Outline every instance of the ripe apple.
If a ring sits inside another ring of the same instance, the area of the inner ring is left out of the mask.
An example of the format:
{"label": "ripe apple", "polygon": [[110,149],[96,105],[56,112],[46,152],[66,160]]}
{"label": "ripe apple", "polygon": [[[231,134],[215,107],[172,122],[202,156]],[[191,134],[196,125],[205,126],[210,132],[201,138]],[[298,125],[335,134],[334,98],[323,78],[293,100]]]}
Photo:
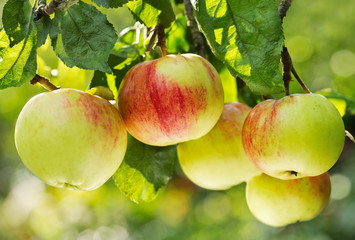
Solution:
{"label": "ripe apple", "polygon": [[248,206],[253,215],[259,220],[265,224],[276,227],[284,226],[299,221],[306,221],[315,218],[326,206],[329,200],[331,187],[329,175],[327,172],[319,176],[311,177],[306,177],[299,179],[283,180],[262,174],[253,178],[247,183],[246,196]]}
{"label": "ripe apple", "polygon": [[16,123],[15,134],[15,139],[17,150],[24,164],[37,176],[49,185],[62,188],[82,190],[93,190],[105,183],[117,169],[122,161],[126,150],[127,140],[125,125],[117,109],[111,105],[108,101],[81,91],[72,89],[61,89],[50,92],[40,94],[32,98],[23,108]]}
{"label": "ripe apple", "polygon": [[243,145],[246,153],[252,162],[260,169],[267,174],[282,179],[291,179],[309,176],[317,176],[327,171],[336,163],[343,149],[345,138],[345,131],[342,119],[337,109],[331,102],[321,95],[315,94],[294,94],[278,100],[268,100],[260,103],[252,109],[245,121],[243,128]]}
{"label": "ripe apple", "polygon": [[199,138],[207,133],[215,124],[222,113],[224,97],[221,81],[217,72],[209,62],[200,56],[193,54],[183,54],[181,55],[170,55],[154,60],[141,63],[133,67],[125,76],[119,90],[119,107],[126,125],[128,132],[141,142],[152,145],[162,146],[175,144],[181,142]]}
{"label": "ripe apple", "polygon": [[216,124],[209,133],[198,139],[180,143],[177,148],[178,158],[183,171],[188,178],[197,185],[206,189],[217,190],[227,189],[244,181],[248,181],[251,178],[261,173],[248,158],[245,153],[242,144],[242,127],[244,121],[251,109],[247,106],[236,102],[231,103],[226,103],[221,116]]}

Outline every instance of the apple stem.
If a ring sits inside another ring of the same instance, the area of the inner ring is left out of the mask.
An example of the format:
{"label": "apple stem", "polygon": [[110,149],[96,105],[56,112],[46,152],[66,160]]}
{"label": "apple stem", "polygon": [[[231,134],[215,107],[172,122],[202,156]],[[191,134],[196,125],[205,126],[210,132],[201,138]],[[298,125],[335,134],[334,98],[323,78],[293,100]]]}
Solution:
{"label": "apple stem", "polygon": [[30,83],[33,85],[37,83],[41,84],[43,87],[50,91],[52,91],[60,89],[60,88],[51,83],[50,80],[44,77],[37,74],[36,74],[33,79],[32,79]]}
{"label": "apple stem", "polygon": [[292,79],[291,72],[301,86],[303,90],[307,93],[312,93],[304,83],[296,71],[293,65],[292,60],[287,48],[283,46],[283,50],[281,54],[282,70],[283,79],[285,88],[286,96],[290,95],[289,94],[289,84]]}
{"label": "apple stem", "polygon": [[[281,55],[282,68],[283,74],[282,72],[284,84],[286,96],[290,95],[289,94],[289,84],[292,79],[291,72],[306,93],[312,93],[304,83],[296,71],[293,65],[291,57],[286,47],[284,45]],[[291,5],[292,1],[293,0],[282,0],[280,4],[278,9],[281,20],[281,23],[283,23],[283,20],[286,15],[287,12]]]}
{"label": "apple stem", "polygon": [[353,142],[355,143],[355,139],[349,131],[345,130],[345,133],[348,138]]}
{"label": "apple stem", "polygon": [[166,38],[165,32],[165,28],[164,25],[160,24],[157,27],[157,31],[158,39],[157,46],[161,46],[160,47],[162,51],[162,55],[165,56],[167,55]]}
{"label": "apple stem", "polygon": [[283,51],[281,53],[282,71],[283,80],[286,94],[287,97],[289,94],[289,84],[292,79],[291,73],[292,67],[292,61],[290,56],[286,47],[283,47]]}
{"label": "apple stem", "polygon": [[293,66],[291,70],[292,72],[292,73],[298,82],[301,86],[303,90],[307,93],[311,93],[311,92],[308,87],[307,87],[299,76]]}

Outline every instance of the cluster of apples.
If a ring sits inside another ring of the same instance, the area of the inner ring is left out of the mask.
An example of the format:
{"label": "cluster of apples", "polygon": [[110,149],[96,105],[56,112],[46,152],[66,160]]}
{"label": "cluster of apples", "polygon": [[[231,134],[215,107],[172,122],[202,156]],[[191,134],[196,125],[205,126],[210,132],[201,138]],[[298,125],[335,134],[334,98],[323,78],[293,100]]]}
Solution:
{"label": "cluster of apples", "polygon": [[49,185],[80,190],[93,190],[105,183],[115,172],[124,158],[127,142],[126,130],[138,140],[150,145],[161,146],[177,144],[179,162],[186,176],[194,183],[204,188],[215,190],[226,189],[243,182],[247,182],[247,202],[251,211],[260,221],[273,226],[282,226],[298,221],[309,220],[319,214],[327,204],[330,193],[330,183],[328,171],[338,159],[344,144],[345,132],[342,119],[336,108],[325,98],[316,94],[297,94],[285,97],[279,100],[266,100],[252,109],[238,102],[223,104],[223,89],[218,73],[208,61],[194,54],[166,55],[159,59],[141,63],[133,67],[125,76],[120,87],[118,97],[118,109],[106,100],[75,89],[62,89],[40,94],[32,98],[22,110],[16,124],[15,135],[16,147],[23,162],[32,172]]}
{"label": "cluster of apples", "polygon": [[277,100],[267,100],[260,103],[252,109],[240,103],[226,103],[222,114],[218,122],[210,132],[199,139],[178,144],[178,154],[181,167],[188,178],[200,187],[213,190],[224,190],[243,182],[247,182],[246,192],[247,204],[253,215],[263,223],[277,227],[284,226],[299,221],[306,221],[314,218],[324,209],[329,200],[331,186],[328,171],[337,161],[343,148],[345,137],[345,130],[341,116],[333,104],[324,97],[316,94],[296,94]]}
{"label": "cluster of apples", "polygon": [[284,226],[299,221],[306,221],[314,218],[323,210],[329,201],[331,186],[328,171],[337,161],[342,151],[345,139],[345,131],[343,121],[336,107],[323,96],[316,94],[294,94],[278,100],[267,100],[260,103],[252,109],[247,106],[237,102],[225,104],[223,112],[217,123],[211,131],[199,139],[178,144],[178,155],[181,166],[186,176],[197,185],[204,188],[214,190],[223,190],[247,181],[246,194],[248,207],[254,216],[263,223],[276,227]]}
{"label": "cluster of apples", "polygon": [[17,150],[25,166],[46,183],[55,187],[79,190],[94,190],[106,182],[115,172],[123,160],[127,146],[127,129],[136,139],[151,145],[163,146],[198,138],[206,134],[216,123],[223,109],[223,89],[217,72],[208,61],[194,54],[183,54],[166,56],[156,60],[141,63],[133,67],[125,76],[119,91],[119,110],[106,100],[75,89],[62,89],[39,94],[28,101],[22,110],[17,121],[15,131],[15,141]]}

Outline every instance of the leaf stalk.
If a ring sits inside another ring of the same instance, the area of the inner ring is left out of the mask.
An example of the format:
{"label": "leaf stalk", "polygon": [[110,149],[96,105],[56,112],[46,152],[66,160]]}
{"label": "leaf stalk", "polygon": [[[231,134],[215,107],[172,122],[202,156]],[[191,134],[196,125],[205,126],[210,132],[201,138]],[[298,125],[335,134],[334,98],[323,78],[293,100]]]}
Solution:
{"label": "leaf stalk", "polygon": [[44,77],[37,74],[36,74],[33,79],[32,79],[30,83],[33,85],[37,83],[38,83],[48,90],[51,91],[52,91],[60,89],[60,87],[58,87],[51,83],[50,80]]}

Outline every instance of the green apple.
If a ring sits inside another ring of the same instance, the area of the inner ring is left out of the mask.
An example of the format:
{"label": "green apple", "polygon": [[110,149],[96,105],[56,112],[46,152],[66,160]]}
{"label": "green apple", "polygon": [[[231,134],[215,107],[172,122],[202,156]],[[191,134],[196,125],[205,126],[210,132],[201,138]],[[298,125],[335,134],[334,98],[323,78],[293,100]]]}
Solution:
{"label": "green apple", "polygon": [[161,146],[170,145],[189,140],[196,139],[204,135],[211,130],[218,120],[223,110],[224,98],[222,85],[218,73],[208,61],[198,55],[192,54],[184,54],[180,55],[170,55],[154,60],[141,63],[133,67],[125,76],[119,90],[119,108],[121,112],[129,133],[142,142],[152,145]]}
{"label": "green apple", "polygon": [[280,227],[300,221],[307,221],[316,217],[326,206],[330,197],[331,184],[328,172],[319,176],[288,180],[283,180],[262,174],[253,178],[247,183],[246,194],[247,203],[250,210],[257,219],[265,224],[276,227]]}
{"label": "green apple", "polygon": [[126,150],[127,140],[125,125],[117,109],[111,105],[108,101],[81,91],[72,89],[60,89],[52,92],[42,93],[32,98],[23,108],[17,120],[15,131],[15,139],[17,150],[25,166],[46,183],[52,186],[69,189],[86,190],[96,189],[107,181],[117,169],[122,161]]}
{"label": "green apple", "polygon": [[220,190],[227,189],[244,181],[248,181],[251,178],[261,173],[248,158],[244,151],[242,143],[242,127],[244,121],[251,109],[247,106],[236,102],[225,104],[222,114],[216,124],[209,133],[198,139],[180,143],[177,148],[178,158],[183,171],[188,178],[197,185],[204,188],[214,190]]}
{"label": "green apple", "polygon": [[243,128],[243,145],[246,153],[252,162],[260,169],[267,174],[282,179],[290,179],[299,178],[307,176],[317,176],[327,171],[336,163],[343,149],[345,138],[345,131],[342,119],[337,109],[331,102],[321,95],[315,94],[294,94],[278,100],[268,100],[260,103],[252,109],[245,121]]}

